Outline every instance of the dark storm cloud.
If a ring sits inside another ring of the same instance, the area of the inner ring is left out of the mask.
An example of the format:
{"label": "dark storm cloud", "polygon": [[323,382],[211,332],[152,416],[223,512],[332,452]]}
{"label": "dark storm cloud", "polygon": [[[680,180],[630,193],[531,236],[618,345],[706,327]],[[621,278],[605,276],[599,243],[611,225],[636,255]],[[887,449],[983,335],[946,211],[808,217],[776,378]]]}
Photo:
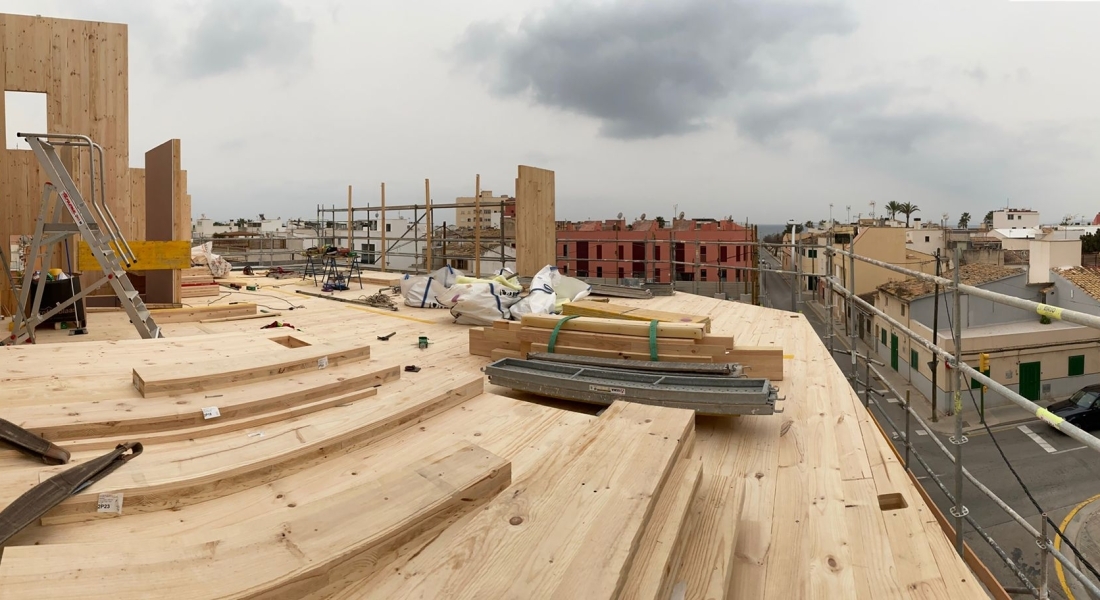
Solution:
{"label": "dark storm cloud", "polygon": [[834,145],[846,148],[859,154],[885,151],[904,154],[912,151],[922,142],[948,135],[992,134],[985,125],[968,117],[936,110],[893,109],[890,105],[904,93],[885,87],[872,87],[841,93],[800,95],[792,99],[773,99],[751,103],[737,114],[737,123],[742,133],[758,142],[765,143],[772,142],[796,131],[808,131],[821,135]]}
{"label": "dark storm cloud", "polygon": [[313,31],[313,23],[298,19],[291,8],[281,0],[219,0],[208,4],[197,28],[190,35],[183,49],[183,65],[187,75],[198,78],[222,74],[250,67],[282,67],[298,65],[309,60]]}
{"label": "dark storm cloud", "polygon": [[[839,6],[698,0],[619,0],[601,4],[561,2],[525,19],[514,31],[497,22],[472,24],[457,45],[456,58],[460,63],[479,67],[496,94],[503,96],[528,95],[535,103],[593,117],[601,122],[601,134],[613,138],[646,138],[685,133],[705,126],[716,105],[738,91],[784,85],[786,77],[773,77],[769,72],[776,62],[804,59],[808,43],[822,35],[850,33],[854,25],[847,11]],[[773,51],[777,56],[763,68],[761,59]]]}

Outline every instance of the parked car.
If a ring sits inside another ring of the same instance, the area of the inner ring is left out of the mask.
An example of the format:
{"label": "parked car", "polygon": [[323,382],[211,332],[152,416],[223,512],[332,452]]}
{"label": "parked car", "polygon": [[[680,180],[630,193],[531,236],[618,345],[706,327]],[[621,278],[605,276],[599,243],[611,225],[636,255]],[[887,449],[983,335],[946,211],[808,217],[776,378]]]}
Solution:
{"label": "parked car", "polygon": [[1047,410],[1082,429],[1089,430],[1100,428],[1100,384],[1095,384],[1080,389],[1067,399],[1050,405]]}

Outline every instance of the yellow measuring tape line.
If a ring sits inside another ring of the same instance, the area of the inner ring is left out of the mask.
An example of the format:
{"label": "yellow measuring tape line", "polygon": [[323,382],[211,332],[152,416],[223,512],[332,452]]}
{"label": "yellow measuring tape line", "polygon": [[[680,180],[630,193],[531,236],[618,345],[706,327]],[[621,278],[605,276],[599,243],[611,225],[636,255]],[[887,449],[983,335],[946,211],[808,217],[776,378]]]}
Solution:
{"label": "yellow measuring tape line", "polygon": [[[1060,525],[1061,531],[1065,532],[1068,525],[1075,515],[1084,507],[1100,498],[1100,493],[1082,502],[1073,508],[1062,521]],[[1077,600],[1068,585],[1061,562],[1055,559],[1055,564],[1056,574],[1062,587],[1064,592],[1069,600]],[[1055,549],[1061,551],[1061,536],[1055,535],[1054,544]]]}

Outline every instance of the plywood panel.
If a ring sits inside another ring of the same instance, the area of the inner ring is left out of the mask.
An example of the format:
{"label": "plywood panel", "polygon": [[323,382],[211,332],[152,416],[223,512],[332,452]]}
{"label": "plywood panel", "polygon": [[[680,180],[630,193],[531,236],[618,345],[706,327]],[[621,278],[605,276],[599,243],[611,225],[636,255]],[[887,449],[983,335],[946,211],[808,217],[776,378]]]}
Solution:
{"label": "plywood panel", "polygon": [[518,169],[519,175],[516,181],[516,264],[518,274],[522,276],[532,276],[540,269],[549,264],[556,264],[555,246],[555,175],[553,171],[522,165]]}

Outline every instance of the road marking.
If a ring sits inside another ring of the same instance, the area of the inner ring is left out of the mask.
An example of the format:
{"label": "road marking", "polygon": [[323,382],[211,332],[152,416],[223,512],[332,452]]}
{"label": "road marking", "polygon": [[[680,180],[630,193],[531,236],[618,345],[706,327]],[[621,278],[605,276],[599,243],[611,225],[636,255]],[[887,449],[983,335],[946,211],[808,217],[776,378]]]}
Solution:
{"label": "road marking", "polygon": [[1055,452],[1055,454],[1059,454],[1078,450],[1086,448],[1086,446],[1080,446],[1072,448]]}
{"label": "road marking", "polygon": [[[1059,530],[1064,534],[1068,525],[1074,516],[1084,507],[1100,498],[1100,493],[1080,503],[1071,510],[1060,524]],[[1067,583],[1061,561],[1055,560],[1054,562],[1057,576],[1068,600],[1076,600]],[[1054,542],[1055,549],[1061,551],[1062,535],[1055,535]]]}
{"label": "road marking", "polygon": [[1017,428],[1034,441],[1048,453],[1055,453],[1056,449],[1040,436],[1034,432],[1026,425],[1022,425]]}
{"label": "road marking", "polygon": [[896,404],[899,402],[897,398],[889,397],[888,399],[887,397],[887,402],[892,404]]}
{"label": "road marking", "polygon": [[920,436],[927,436],[928,434],[926,430],[922,429],[916,429],[916,434]]}

